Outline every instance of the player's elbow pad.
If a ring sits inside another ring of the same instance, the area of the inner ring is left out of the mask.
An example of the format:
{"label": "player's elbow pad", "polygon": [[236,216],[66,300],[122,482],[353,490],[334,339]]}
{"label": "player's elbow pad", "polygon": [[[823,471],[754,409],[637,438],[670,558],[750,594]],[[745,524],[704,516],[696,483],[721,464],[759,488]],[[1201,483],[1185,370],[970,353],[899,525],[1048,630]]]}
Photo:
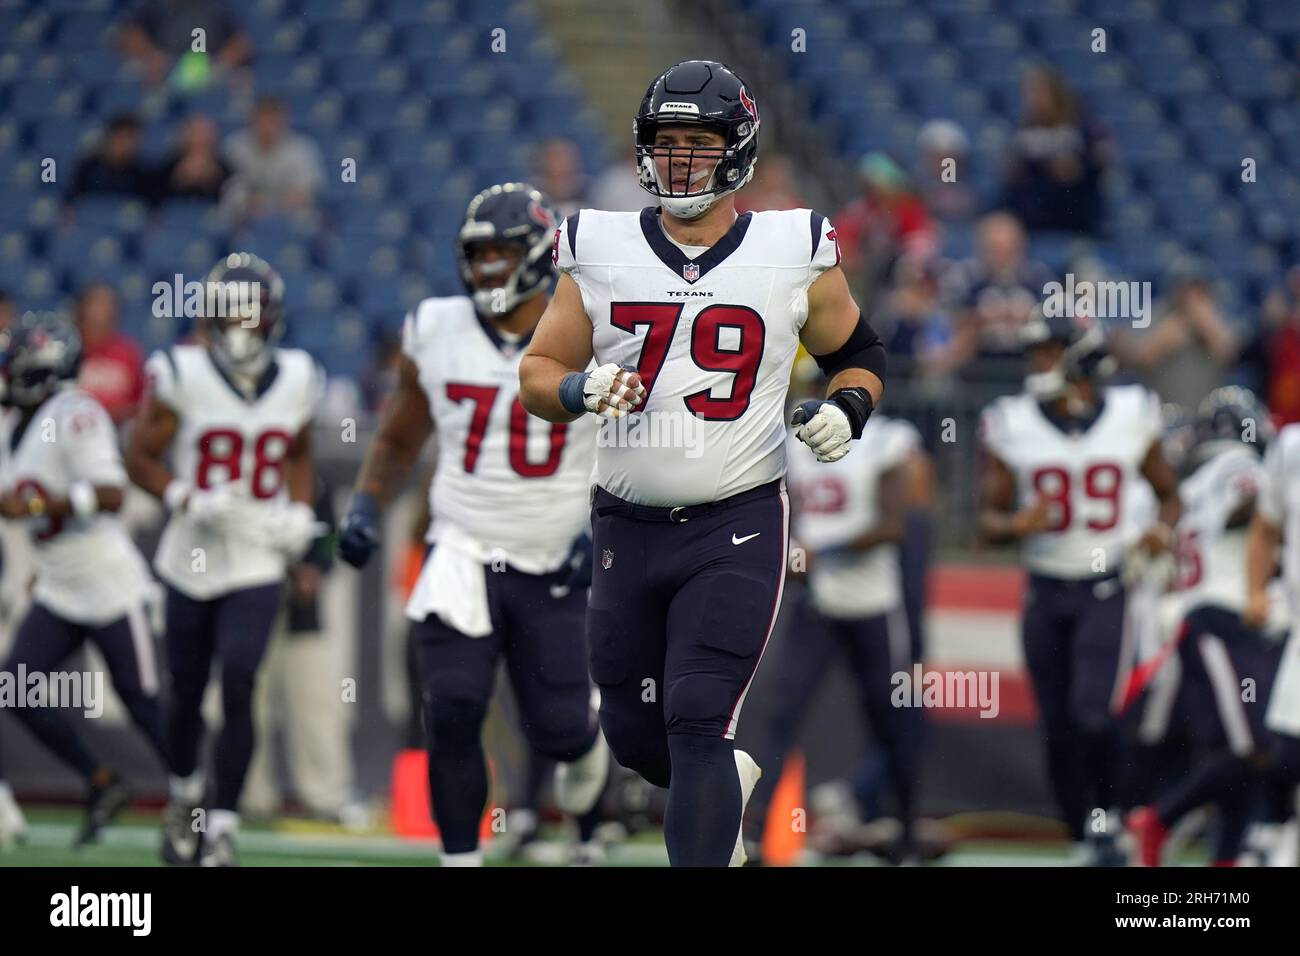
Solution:
{"label": "player's elbow pad", "polygon": [[841,371],[851,368],[860,368],[872,372],[884,384],[887,372],[887,358],[885,348],[878,334],[860,313],[857,325],[845,343],[833,353],[814,357],[818,365],[828,378],[832,378]]}

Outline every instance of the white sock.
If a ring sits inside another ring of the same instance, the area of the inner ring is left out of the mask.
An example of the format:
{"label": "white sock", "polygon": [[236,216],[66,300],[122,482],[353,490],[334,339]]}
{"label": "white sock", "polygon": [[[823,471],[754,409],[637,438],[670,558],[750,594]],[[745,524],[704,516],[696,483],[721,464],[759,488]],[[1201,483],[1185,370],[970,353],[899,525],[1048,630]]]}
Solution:
{"label": "white sock", "polygon": [[484,864],[481,850],[460,853],[443,853],[441,859],[441,865],[445,867],[480,867]]}
{"label": "white sock", "polygon": [[171,799],[177,802],[194,805],[202,801],[204,780],[200,774],[196,773],[186,777],[170,776],[169,781],[169,792]]}
{"label": "white sock", "polygon": [[10,800],[15,800],[11,786],[6,782],[0,781],[0,798],[7,798]]}
{"label": "white sock", "polygon": [[234,811],[224,810],[209,810],[208,815],[207,835],[211,839],[215,839],[226,833],[230,834],[233,839],[238,836],[240,821],[240,815]]}

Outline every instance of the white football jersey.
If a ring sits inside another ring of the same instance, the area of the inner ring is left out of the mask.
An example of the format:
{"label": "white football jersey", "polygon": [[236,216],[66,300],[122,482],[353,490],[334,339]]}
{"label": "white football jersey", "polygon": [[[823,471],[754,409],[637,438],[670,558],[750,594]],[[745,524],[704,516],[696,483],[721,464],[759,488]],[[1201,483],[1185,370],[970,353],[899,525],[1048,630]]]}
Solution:
{"label": "white football jersey", "polygon": [[565,559],[575,537],[589,528],[589,488],[595,455],[597,420],[588,414],[570,423],[549,423],[526,412],[519,400],[519,364],[526,343],[509,344],[480,320],[468,296],[424,299],[406,319],[402,339],[403,352],[416,364],[435,427],[438,463],[430,490],[431,524],[426,538],[433,543],[451,526],[488,550],[501,553],[512,566],[529,573],[544,573],[556,569]]}
{"label": "white football jersey", "polygon": [[324,373],[308,353],[297,349],[274,349],[273,363],[255,394],[246,397],[220,370],[205,347],[180,345],[151,354],[146,366],[152,394],[178,414],[179,427],[171,448],[173,474],[201,491],[226,485],[239,501],[232,522],[218,530],[199,526],[184,512],[172,514],[162,535],[154,563],[160,577],[183,593],[200,600],[283,580],[287,556],[259,533],[268,511],[288,501],[282,466],[293,440],[312,420],[324,388]]}
{"label": "white football jersey", "polygon": [[[25,520],[32,542],[36,576],[33,599],[64,619],[93,627],[113,622],[140,606],[153,587],[147,565],[116,515],[102,511],[83,521],[71,515],[55,522],[44,517]],[[75,388],[58,391],[38,408],[15,445],[13,438],[21,416],[19,409],[6,409],[0,420],[0,472],[5,490],[41,496],[66,498],[72,485],[82,481],[98,486],[125,487],[127,480],[112,420],[95,398]]]}
{"label": "white football jersey", "polygon": [[1183,483],[1180,490],[1185,510],[1178,526],[1179,588],[1183,593],[1186,609],[1190,611],[1201,605],[1211,605],[1235,611],[1244,609],[1247,593],[1246,564],[1247,527],[1226,528],[1228,518],[1256,496],[1262,480],[1263,466],[1257,454],[1246,445],[1219,453],[1203,463]]}
{"label": "white football jersey", "polygon": [[807,289],[813,281],[840,261],[834,230],[825,218],[807,209],[747,213],[738,217],[730,232],[700,256],[691,260],[663,231],[655,208],[633,213],[586,210],[567,219],[556,232],[555,263],[578,283],[592,328],[596,364],[616,363],[637,369],[647,390],[646,400],[634,415],[602,424],[596,459],[596,482],[612,494],[637,503],[662,506],[688,505],[720,500],[782,477],[786,470],[785,402],[792,364],[808,312]]}
{"label": "white football jersey", "polygon": [[1283,536],[1281,569],[1292,621],[1300,632],[1300,422],[1284,426],[1266,451],[1261,486],[1256,505],[1258,512],[1270,523],[1281,528]]}
{"label": "white football jersey", "polygon": [[789,440],[789,480],[794,508],[794,538],[813,553],[809,574],[810,593],[815,607],[827,616],[859,618],[884,614],[902,605],[901,578],[897,545],[884,542],[864,552],[835,551],[876,526],[881,518],[877,489],[882,475],[903,463],[920,442],[920,436],[909,423],[875,414],[867,421],[861,441],[869,453],[849,455],[834,463],[819,463],[811,449],[791,436]]}
{"label": "white football jersey", "polygon": [[1120,569],[1132,519],[1125,500],[1153,443],[1159,439],[1163,427],[1158,398],[1140,385],[1105,387],[1103,409],[1088,429],[1065,432],[1048,418],[1035,398],[1025,393],[996,400],[982,413],[980,426],[984,445],[1016,475],[1016,508],[1030,507],[1041,494],[1051,502],[1050,530],[1025,538],[1021,546],[1027,568],[1034,573],[1065,579],[1080,579]]}

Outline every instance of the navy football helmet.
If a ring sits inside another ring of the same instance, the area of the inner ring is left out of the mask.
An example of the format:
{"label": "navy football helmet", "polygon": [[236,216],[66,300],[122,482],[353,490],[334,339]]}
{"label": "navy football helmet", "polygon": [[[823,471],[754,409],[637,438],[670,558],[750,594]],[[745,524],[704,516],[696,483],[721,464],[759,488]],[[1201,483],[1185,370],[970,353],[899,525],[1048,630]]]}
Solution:
{"label": "navy football helmet", "polygon": [[258,256],[243,251],[228,255],[215,264],[206,279],[204,312],[200,319],[200,326],[214,359],[226,372],[255,378],[261,375],[270,362],[273,349],[285,333],[285,292],[283,280],[275,269]]}
{"label": "navy football helmet", "polygon": [[1262,455],[1268,443],[1276,434],[1269,411],[1250,390],[1239,386],[1224,386],[1214,390],[1203,400],[1198,409],[1195,424],[1195,446],[1191,457],[1197,465],[1223,451],[1243,444]]}
{"label": "navy football helmet", "polygon": [[[458,266],[462,280],[480,315],[489,318],[500,318],[548,286],[554,275],[552,256],[553,241],[559,223],[557,215],[549,200],[541,191],[526,183],[506,183],[488,187],[471,200],[457,239]],[[523,258],[500,286],[480,286],[476,282],[472,261],[474,246],[480,243],[501,241],[516,242],[523,248]]]}
{"label": "navy football helmet", "polygon": [[29,409],[39,405],[56,390],[76,380],[82,360],[82,345],[79,333],[72,321],[62,314],[54,312],[27,312],[10,328],[0,332],[0,382],[3,386],[0,402],[6,405]]}
{"label": "navy football helmet", "polygon": [[1061,357],[1050,370],[1031,373],[1025,379],[1025,389],[1042,403],[1062,396],[1069,383],[1086,380],[1101,383],[1117,371],[1117,363],[1106,347],[1105,336],[1101,326],[1092,320],[1057,316],[1046,316],[1039,306],[1020,331],[1020,340],[1027,350],[1052,342],[1058,343],[1064,348]]}
{"label": "navy football helmet", "polygon": [[[736,72],[718,61],[690,60],[676,64],[654,80],[642,100],[633,125],[640,185],[660,200],[663,207],[674,216],[690,220],[704,214],[720,198],[743,187],[753,177],[758,150],[759,113],[754,96]],[[720,133],[726,141],[722,150],[654,145],[659,125],[697,125]],[[662,183],[655,167],[655,157],[688,160],[687,181],[682,189],[673,189],[671,183]],[[716,164],[706,178],[709,165]]]}

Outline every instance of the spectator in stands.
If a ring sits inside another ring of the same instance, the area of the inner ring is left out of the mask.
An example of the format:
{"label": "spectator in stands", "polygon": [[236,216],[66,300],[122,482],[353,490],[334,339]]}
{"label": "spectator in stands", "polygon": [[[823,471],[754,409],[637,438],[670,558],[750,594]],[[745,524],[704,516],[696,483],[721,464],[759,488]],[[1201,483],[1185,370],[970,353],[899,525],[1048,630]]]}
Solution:
{"label": "spectator in stands", "polygon": [[542,143],[536,154],[533,184],[548,196],[559,214],[566,217],[589,205],[586,194],[587,182],[582,170],[579,150],[575,142],[563,137],[555,137]]}
{"label": "spectator in stands", "polygon": [[1017,216],[1029,231],[1054,230],[1096,234],[1102,218],[1101,175],[1109,156],[1109,140],[1087,116],[1060,74],[1050,68],[1036,67],[1026,70],[1022,82],[1022,116],[1005,159],[1002,206]]}
{"label": "spectator in stands", "polygon": [[919,164],[916,180],[919,194],[928,212],[938,221],[945,224],[964,223],[972,220],[978,212],[978,198],[970,185],[971,171],[969,164],[969,139],[960,126],[947,119],[934,119],[923,125],[917,137]]}
{"label": "spectator in stands", "polygon": [[1132,370],[1166,402],[1171,402],[1193,412],[1208,393],[1222,384],[1226,373],[1233,365],[1239,352],[1238,336],[1223,316],[1212,286],[1198,265],[1182,262],[1170,276],[1168,296],[1156,305],[1150,326],[1143,330],[1118,328],[1111,344],[1120,362]]}
{"label": "spectator in stands", "polygon": [[274,96],[262,96],[255,104],[250,126],[231,135],[225,145],[225,158],[233,172],[222,198],[223,205],[232,218],[240,222],[279,215],[310,212],[313,208],[315,195],[323,186],[325,173],[319,149],[312,140],[291,130],[286,105]]}
{"label": "spectator in stands", "polygon": [[14,317],[14,306],[13,301],[9,294],[4,290],[0,288],[0,330],[11,327]]}
{"label": "spectator in stands", "polygon": [[987,380],[1018,378],[1023,372],[1020,330],[1044,295],[1044,287],[1051,277],[1044,266],[1027,258],[1025,233],[1018,220],[1005,212],[987,214],[977,225],[976,257],[954,265],[944,277],[945,298],[954,315],[953,339],[929,359],[927,372],[933,375],[945,375],[963,369],[974,359],[983,360],[980,366],[970,369],[974,377]]}
{"label": "spectator in stands", "polygon": [[110,118],[95,151],[81,159],[76,167],[67,196],[69,202],[90,194],[116,194],[151,201],[153,197],[153,173],[140,158],[141,124],[132,113],[119,113]]}
{"label": "spectator in stands", "polygon": [[891,288],[873,322],[884,340],[891,364],[891,373],[909,377],[917,371],[918,364],[926,362],[944,347],[951,335],[951,320],[941,296],[939,264],[932,259],[905,257],[898,261],[892,279]]}
{"label": "spectator in stands", "polygon": [[864,191],[862,196],[833,217],[843,259],[842,265],[848,277],[859,288],[868,306],[899,255],[929,256],[934,250],[936,237],[933,223],[901,166],[884,153],[874,152],[862,158],[859,168]]}
{"label": "spectator in stands", "polygon": [[218,153],[218,131],[214,122],[207,115],[197,114],[186,120],[171,152],[160,166],[157,175],[157,185],[160,200],[182,198],[217,200],[230,174],[229,169]]}
{"label": "spectator in stands", "polygon": [[756,165],[753,180],[746,188],[737,194],[736,209],[738,213],[753,211],[788,210],[807,207],[807,202],[800,194],[794,181],[793,165],[787,156],[780,154],[764,156]]}
{"label": "spectator in stands", "polygon": [[1263,306],[1263,320],[1242,357],[1243,363],[1248,361],[1256,372],[1253,386],[1265,398],[1278,426],[1300,421],[1300,266],[1293,266],[1287,272],[1283,284],[1269,292]]}
{"label": "spectator in stands", "polygon": [[[122,25],[119,37],[121,49],[127,58],[142,65],[148,84],[158,85],[168,78],[174,63],[180,67],[175,74],[177,83],[183,86],[206,85],[214,66],[218,72],[240,68],[249,62],[252,50],[251,41],[226,4],[217,0],[144,0]],[[203,50],[196,50],[195,29],[203,29]]]}
{"label": "spectator in stands", "polygon": [[144,388],[143,360],[137,344],[119,329],[119,299],[113,287],[103,282],[94,282],[82,288],[75,299],[75,319],[83,341],[83,359],[78,385],[100,401],[116,423],[121,424],[133,415],[141,400]]}
{"label": "spectator in stands", "polygon": [[634,153],[629,153],[625,160],[612,164],[596,176],[591,185],[589,200],[591,208],[608,211],[637,212],[652,203],[651,196],[640,186],[637,162]]}

